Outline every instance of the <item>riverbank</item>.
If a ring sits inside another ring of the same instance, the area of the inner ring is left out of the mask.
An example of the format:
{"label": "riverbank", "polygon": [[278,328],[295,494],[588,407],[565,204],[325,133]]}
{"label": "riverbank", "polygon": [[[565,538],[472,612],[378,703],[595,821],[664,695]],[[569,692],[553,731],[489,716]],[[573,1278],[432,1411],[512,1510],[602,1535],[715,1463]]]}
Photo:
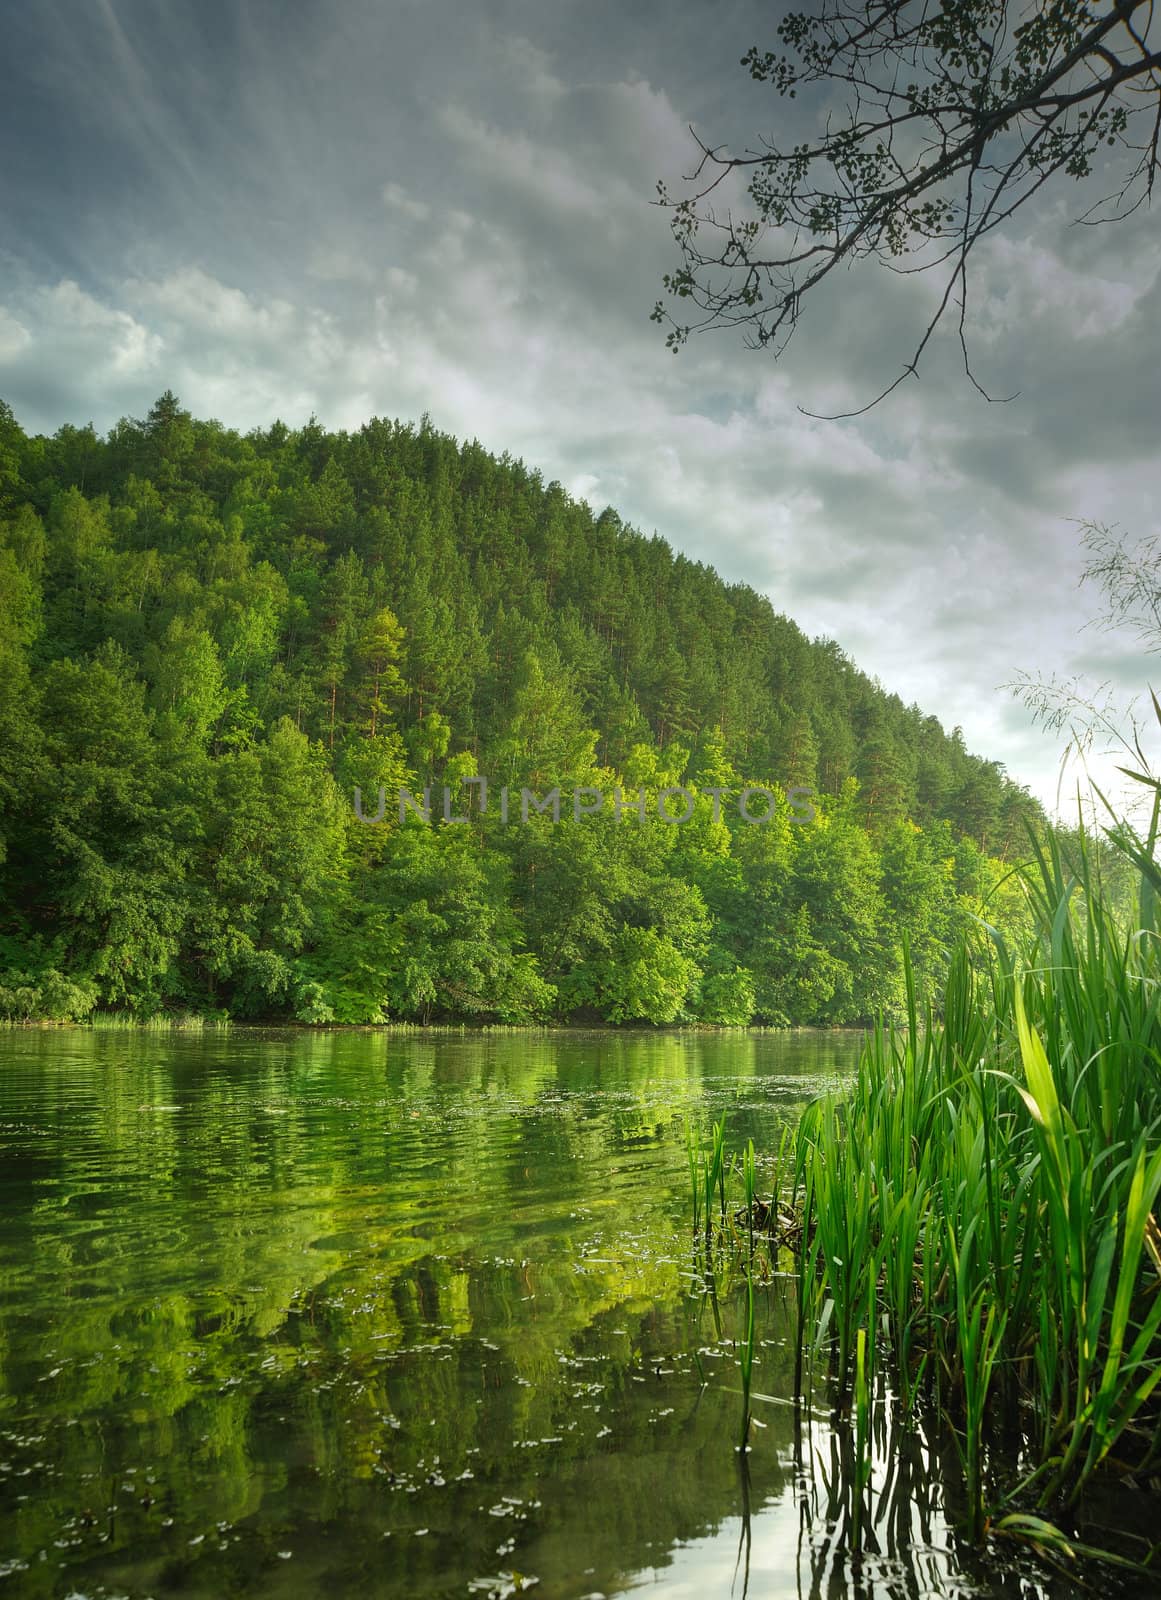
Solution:
{"label": "riverbank", "polygon": [[589,1022],[541,1024],[419,1023],[402,1021],[372,1024],[307,1023],[290,1019],[238,1022],[230,1018],[192,1013],[143,1018],[117,1013],[96,1013],[81,1021],[44,1018],[0,1019],[0,1029],[34,1029],[160,1031],[240,1030],[244,1033],[268,1034],[277,1032],[312,1035],[396,1035],[426,1037],[512,1036],[517,1037],[575,1037],[603,1035],[657,1037],[707,1036],[742,1037],[791,1037],[817,1034],[864,1039],[872,1024],[760,1026],[691,1022],[676,1024],[610,1024]]}

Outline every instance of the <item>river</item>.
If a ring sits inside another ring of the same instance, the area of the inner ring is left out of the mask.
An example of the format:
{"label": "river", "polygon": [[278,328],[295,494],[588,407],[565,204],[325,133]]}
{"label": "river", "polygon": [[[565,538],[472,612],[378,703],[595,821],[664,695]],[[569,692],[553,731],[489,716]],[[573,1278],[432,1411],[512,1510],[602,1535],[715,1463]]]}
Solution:
{"label": "river", "polygon": [[792,1280],[770,1270],[757,1292],[756,1421],[744,1466],[738,1450],[740,1281],[717,1283],[720,1329],[692,1248],[685,1129],[725,1115],[733,1147],[750,1137],[767,1154],[809,1096],[852,1072],[860,1039],[852,1034],[169,1032],[11,1029],[0,1034],[0,1597],[295,1597],[536,1596],[541,1600],[620,1595],[717,1596],[1046,1594],[1012,1570],[997,1588],[950,1532],[938,1464],[948,1441],[916,1442],[877,1477],[870,1553],[853,1562],[844,1524],[842,1424],[794,1409]]}

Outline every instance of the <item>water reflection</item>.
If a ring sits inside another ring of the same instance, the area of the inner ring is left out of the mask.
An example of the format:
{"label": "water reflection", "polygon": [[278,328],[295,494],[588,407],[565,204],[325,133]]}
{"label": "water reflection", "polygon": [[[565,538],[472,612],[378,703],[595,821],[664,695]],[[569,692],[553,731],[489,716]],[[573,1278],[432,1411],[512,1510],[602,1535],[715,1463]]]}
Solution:
{"label": "water reflection", "polygon": [[544,1600],[653,1588],[664,1595],[1050,1594],[1010,1567],[1000,1588],[957,1548],[934,1462],[939,1441],[877,1442],[865,1555],[851,1559],[848,1430],[793,1406],[793,1287],[773,1276],[760,1287],[752,1451],[738,1456],[738,1283],[725,1275],[711,1296],[689,1240],[683,1121],[727,1114],[731,1136],[767,1150],[813,1089],[851,1070],[858,1040],[843,1035],[574,1035],[403,1037],[383,1034],[176,1036],[28,1031],[0,1035],[0,1595],[380,1597],[518,1593],[533,1581]]}

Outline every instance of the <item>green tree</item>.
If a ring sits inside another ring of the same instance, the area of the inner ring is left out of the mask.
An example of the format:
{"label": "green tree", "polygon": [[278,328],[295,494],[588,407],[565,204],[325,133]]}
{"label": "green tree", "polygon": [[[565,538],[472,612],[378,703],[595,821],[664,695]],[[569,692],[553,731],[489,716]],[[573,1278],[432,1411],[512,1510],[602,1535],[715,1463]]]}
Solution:
{"label": "green tree", "polygon": [[350,659],[364,631],[368,601],[368,587],[362,561],[352,552],[348,552],[337,560],[326,576],[321,597],[321,626],[319,644],[322,680],[325,687],[327,744],[333,749],[339,718],[339,694],[349,675]]}
{"label": "green tree", "polygon": [[180,804],[173,777],[158,762],[144,686],[118,647],[106,644],[87,661],[60,660],[43,674],[40,699],[43,757],[30,798],[28,826],[12,865],[27,934],[49,939],[57,962],[70,974],[95,980],[104,1002],[151,1010],[171,994],[189,908],[187,879],[193,821]]}
{"label": "green tree", "polygon": [[142,476],[153,480],[162,486],[176,488],[183,484],[183,470],[194,447],[195,437],[192,416],[182,408],[176,395],[167,389],[151,407],[146,417],[134,424],[138,435],[133,453],[135,468]]}
{"label": "green tree", "polygon": [[367,677],[362,693],[367,718],[366,731],[368,739],[375,739],[380,719],[388,716],[391,701],[406,691],[398,665],[404,645],[404,631],[395,614],[386,606],[373,614],[365,626],[357,650],[358,657]]}
{"label": "green tree", "polygon": [[[190,417],[169,394],[141,421],[32,439],[0,415],[0,986],[20,1015],[83,1015],[87,1007],[199,1007],[305,1021],[570,1016],[598,1019],[817,1022],[859,1020],[899,1003],[899,945],[905,933],[935,971],[943,926],[986,914],[1017,926],[1022,912],[990,851],[1011,857],[1039,811],[1026,793],[917,709],[886,695],[830,642],[811,642],[761,596],[639,534],[609,508],[597,516],[525,467],[420,426],[374,420],[354,436],[278,425],[246,435]],[[735,803],[744,784],[809,782],[814,762],[821,823],[795,827],[784,802],[759,826],[740,821]],[[432,786],[432,826],[398,825],[397,791]],[[521,819],[520,788],[562,789],[562,819]],[[688,822],[659,820],[659,793],[682,784],[698,792]],[[573,821],[572,788],[587,782],[608,797],[601,812]],[[445,783],[468,827],[442,823]],[[462,779],[491,779],[488,811]],[[512,792],[505,826],[496,789],[507,777]]]}
{"label": "green tree", "polygon": [[20,504],[28,490],[22,478],[21,466],[27,447],[27,440],[9,404],[0,399],[0,514]]}
{"label": "green tree", "polygon": [[289,1003],[295,976],[293,961],[321,935],[325,912],[344,883],[347,809],[320,751],[285,717],[274,726],[263,746],[222,756],[214,765],[212,793],[204,801],[211,814],[198,867],[197,901],[191,920],[191,952],[197,980],[206,984],[215,1001],[243,1016],[270,1014]]}
{"label": "green tree", "polygon": [[151,685],[151,702],[159,717],[160,736],[187,739],[196,745],[205,746],[229,700],[222,666],[214,641],[207,632],[178,617],[170,622],[159,644],[146,647],[143,658],[144,672]]}
{"label": "green tree", "polygon": [[410,825],[393,830],[382,860],[357,897],[348,901],[343,915],[329,918],[326,936],[301,971],[321,985],[310,1003],[329,1007],[335,1020],[350,1022],[380,1021],[392,1017],[426,1022],[440,1016],[491,1018],[510,1023],[533,1021],[550,1010],[556,993],[540,976],[534,959],[522,950],[519,930],[505,903],[502,860],[480,856],[474,836],[467,828]]}
{"label": "green tree", "polygon": [[700,976],[696,963],[682,953],[672,941],[652,928],[625,926],[615,935],[610,958],[591,967],[573,991],[575,999],[594,1005],[606,1021],[614,1023],[640,1021],[658,1024],[671,1023],[684,1013],[685,1004]]}
{"label": "green tree", "polygon": [[556,784],[581,784],[594,772],[597,735],[587,724],[579,699],[566,671],[558,666],[550,675],[533,649],[525,652],[516,678],[503,734],[489,752],[489,765],[499,781],[540,788]]}

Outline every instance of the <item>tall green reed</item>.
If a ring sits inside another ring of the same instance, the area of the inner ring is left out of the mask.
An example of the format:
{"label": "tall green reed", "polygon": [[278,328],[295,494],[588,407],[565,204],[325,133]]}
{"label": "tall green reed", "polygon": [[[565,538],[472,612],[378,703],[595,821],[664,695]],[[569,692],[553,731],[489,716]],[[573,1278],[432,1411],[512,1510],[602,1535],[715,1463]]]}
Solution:
{"label": "tall green reed", "polygon": [[[1014,951],[994,929],[986,942],[965,936],[953,950],[938,1007],[919,1005],[908,951],[904,953],[906,1016],[899,1028],[880,1022],[865,1044],[856,1081],[844,1097],[823,1096],[802,1115],[795,1142],[793,1196],[803,1224],[797,1271],[799,1334],[796,1387],[804,1393],[824,1359],[840,1400],[854,1387],[856,1435],[865,1404],[870,1340],[880,1318],[901,1413],[933,1398],[956,1428],[974,1533],[986,1526],[984,1461],[996,1417],[1031,1435],[1033,1466],[1020,1491],[1041,1509],[1076,1500],[1103,1462],[1131,1436],[1137,1457],[1161,1451],[1161,1233],[1152,1212],[1161,1188],[1161,960],[1150,923],[1161,874],[1142,871],[1141,926],[1126,926],[1114,916],[1084,834],[1071,850],[1051,834],[1034,841],[1024,878],[1035,935]],[[1152,852],[1159,832],[1155,824],[1137,853]]]}
{"label": "tall green reed", "polygon": [[725,1226],[727,1207],[727,1183],[732,1161],[727,1159],[726,1142],[726,1119],[724,1115],[713,1124],[709,1150],[702,1150],[701,1132],[696,1125],[687,1122],[685,1136],[687,1165],[691,1189],[694,1233],[700,1233],[703,1223],[707,1251],[712,1245],[714,1196],[718,1193],[721,1225]]}

